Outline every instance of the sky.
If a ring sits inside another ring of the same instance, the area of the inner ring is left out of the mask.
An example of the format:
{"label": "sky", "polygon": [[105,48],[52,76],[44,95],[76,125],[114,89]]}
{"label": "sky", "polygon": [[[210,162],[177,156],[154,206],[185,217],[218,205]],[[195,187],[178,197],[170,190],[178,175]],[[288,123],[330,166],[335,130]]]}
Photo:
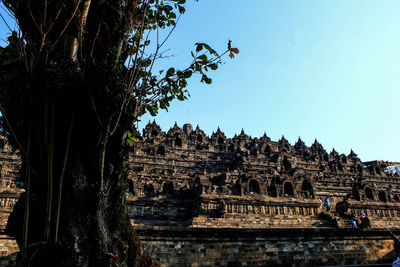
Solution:
{"label": "sky", "polygon": [[[172,57],[158,62],[158,68],[185,68],[191,61],[190,53],[196,42],[206,42],[219,51],[225,51],[228,40],[232,40],[232,46],[241,50],[234,59],[224,58],[224,64],[210,74],[213,81],[210,86],[200,82],[200,77],[193,76],[189,82],[190,100],[173,102],[168,112],[161,111],[157,117],[144,116],[138,124],[141,129],[154,118],[165,132],[177,122],[181,127],[186,123],[197,125],[210,136],[219,127],[229,138],[243,130],[252,137],[259,137],[265,133],[276,142],[283,136],[293,145],[299,137],[309,146],[317,139],[329,153],[333,148],[340,153],[349,154],[351,148],[363,161],[376,160],[400,161],[400,116],[399,111],[400,87],[400,0],[339,0],[331,1],[309,0],[256,0],[252,1],[206,0],[195,1],[187,0],[186,11],[165,46]],[[0,46],[9,31],[0,20]]]}

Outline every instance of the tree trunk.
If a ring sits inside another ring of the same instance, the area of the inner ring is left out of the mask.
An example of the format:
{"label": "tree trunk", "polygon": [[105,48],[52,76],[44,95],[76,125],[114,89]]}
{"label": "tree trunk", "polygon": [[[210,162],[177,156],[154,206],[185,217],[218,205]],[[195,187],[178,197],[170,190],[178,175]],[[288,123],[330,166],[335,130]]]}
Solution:
{"label": "tree trunk", "polygon": [[[127,131],[131,129],[135,118],[131,112],[125,112],[120,119],[116,131],[111,135],[109,129],[115,124],[122,98],[117,90],[107,90],[107,86],[112,86],[109,81],[95,81],[105,73],[94,71],[72,87],[63,88],[57,95],[51,95],[47,92],[31,97],[24,122],[33,129],[30,135],[30,148],[22,155],[23,163],[21,170],[21,177],[25,177],[28,160],[30,165],[30,177],[33,182],[30,191],[28,230],[28,252],[23,261],[31,266],[160,266],[142,248],[132,228],[128,217],[125,196],[128,188],[127,181],[129,147],[125,139]],[[7,230],[8,234],[16,237],[21,248],[24,242],[22,236],[25,197],[23,195],[10,217]],[[15,123],[16,139],[26,140],[26,131]],[[34,86],[33,91],[40,91],[48,86],[43,86],[43,80],[39,79],[30,83]],[[61,191],[61,206],[58,212],[57,200]],[[63,187],[59,191],[60,181]],[[78,100],[74,95],[81,95]],[[104,88],[98,88],[103,84]]]}

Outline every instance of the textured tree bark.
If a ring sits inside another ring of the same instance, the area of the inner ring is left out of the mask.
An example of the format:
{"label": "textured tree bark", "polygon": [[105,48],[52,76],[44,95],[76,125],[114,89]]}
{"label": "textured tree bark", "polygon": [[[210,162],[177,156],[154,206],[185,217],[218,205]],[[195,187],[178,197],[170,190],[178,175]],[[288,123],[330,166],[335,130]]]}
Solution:
{"label": "textured tree bark", "polygon": [[[28,250],[25,264],[32,266],[161,266],[142,249],[139,241],[132,228],[126,212],[127,208],[125,198],[128,186],[127,181],[129,147],[125,141],[126,131],[131,130],[135,118],[133,112],[128,112],[121,116],[117,129],[111,137],[103,125],[114,123],[119,111],[119,105],[103,104],[108,102],[119,103],[122,95],[117,92],[99,89],[102,83],[93,82],[94,78],[101,74],[95,71],[83,83],[77,82],[73,88],[57,88],[63,91],[57,95],[49,95],[50,103],[41,100],[41,93],[29,100],[28,111],[24,121],[30,123],[35,130],[30,136],[31,147],[28,151],[32,184],[30,191],[30,204],[28,226]],[[22,231],[25,198],[23,195],[9,219],[7,233],[16,237],[19,245],[23,245]],[[57,224],[57,204],[52,204],[50,218],[47,217],[46,208],[49,198],[48,178],[51,170],[53,178],[52,202],[56,203],[59,185],[62,181],[62,190],[59,222]],[[16,125],[16,137],[26,141],[24,128]],[[39,91],[43,88],[41,82],[34,81],[30,83]],[[104,107],[94,109],[90,104],[91,99]],[[48,150],[51,130],[54,135],[54,142]],[[21,175],[25,174],[27,161],[24,160]],[[96,88],[88,87],[87,80],[96,84]],[[49,166],[46,159],[50,154],[53,163]],[[54,106],[54,109],[41,108],[47,105]],[[60,178],[65,163],[64,179]],[[79,93],[82,97],[75,100],[74,95]],[[45,225],[49,218],[50,229]],[[103,93],[91,93],[95,89]],[[73,121],[71,130],[69,130],[71,121]],[[68,142],[70,148],[65,148]],[[68,158],[64,164],[66,154]]]}
{"label": "textured tree bark", "polygon": [[[124,195],[119,186],[115,184],[108,187],[109,193],[101,203],[95,203],[96,196],[90,185],[90,178],[85,174],[86,170],[81,159],[77,156],[74,164],[69,166],[69,184],[66,188],[63,200],[60,225],[59,240],[55,245],[42,244],[34,245],[43,240],[43,207],[41,203],[46,202],[38,197],[38,192],[34,191],[31,206],[29,230],[29,238],[28,243],[32,245],[29,249],[30,262],[30,266],[160,266],[160,264],[154,261],[142,248],[130,224],[125,210]],[[22,225],[21,216],[22,218],[24,197],[18,202],[9,221],[7,232],[17,237],[17,241],[21,245],[20,229]]]}

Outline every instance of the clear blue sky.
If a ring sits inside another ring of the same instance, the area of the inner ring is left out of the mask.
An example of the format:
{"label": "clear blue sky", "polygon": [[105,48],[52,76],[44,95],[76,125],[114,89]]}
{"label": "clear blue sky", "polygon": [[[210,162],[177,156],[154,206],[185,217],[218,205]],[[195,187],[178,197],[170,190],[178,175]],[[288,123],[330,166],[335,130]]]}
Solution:
{"label": "clear blue sky", "polygon": [[[198,2],[188,0],[187,11],[180,21],[178,26],[166,45],[174,58],[160,62],[160,67],[165,66],[185,67],[190,61],[190,51],[196,42],[203,41],[211,44],[220,51],[225,50],[228,39],[233,40],[233,46],[240,48],[240,53],[232,60],[226,58],[224,65],[210,76],[214,79],[212,85],[201,84],[197,76],[191,79],[189,88],[191,97],[188,101],[172,103],[169,112],[160,112],[156,120],[165,132],[176,122],[180,126],[188,122],[203,129],[209,135],[219,127],[229,138],[243,130],[253,137],[260,137],[264,132],[276,142],[283,134],[293,145],[299,136],[307,145],[311,145],[315,137],[329,153],[333,147],[340,153],[349,154],[351,147],[363,161],[378,159],[400,161],[400,114],[399,110],[400,88],[400,0],[340,0],[330,1],[308,0],[262,0],[252,1],[202,0]],[[145,115],[138,127],[144,127],[151,118]],[[1,39],[7,30],[1,21]]]}

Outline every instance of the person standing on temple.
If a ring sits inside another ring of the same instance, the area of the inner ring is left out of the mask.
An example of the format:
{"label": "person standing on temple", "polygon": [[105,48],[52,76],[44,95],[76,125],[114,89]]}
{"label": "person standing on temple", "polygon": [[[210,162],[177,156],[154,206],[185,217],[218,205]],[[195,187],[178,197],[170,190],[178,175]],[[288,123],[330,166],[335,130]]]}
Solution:
{"label": "person standing on temple", "polygon": [[370,228],[371,226],[369,218],[368,218],[364,212],[361,215],[360,221],[361,220],[360,224],[360,228]]}
{"label": "person standing on temple", "polygon": [[330,211],[330,202],[328,197],[325,197],[326,210],[329,211]]}
{"label": "person standing on temple", "polygon": [[351,215],[350,220],[350,222],[352,226],[352,228],[357,228],[357,223],[355,218],[354,215]]}

